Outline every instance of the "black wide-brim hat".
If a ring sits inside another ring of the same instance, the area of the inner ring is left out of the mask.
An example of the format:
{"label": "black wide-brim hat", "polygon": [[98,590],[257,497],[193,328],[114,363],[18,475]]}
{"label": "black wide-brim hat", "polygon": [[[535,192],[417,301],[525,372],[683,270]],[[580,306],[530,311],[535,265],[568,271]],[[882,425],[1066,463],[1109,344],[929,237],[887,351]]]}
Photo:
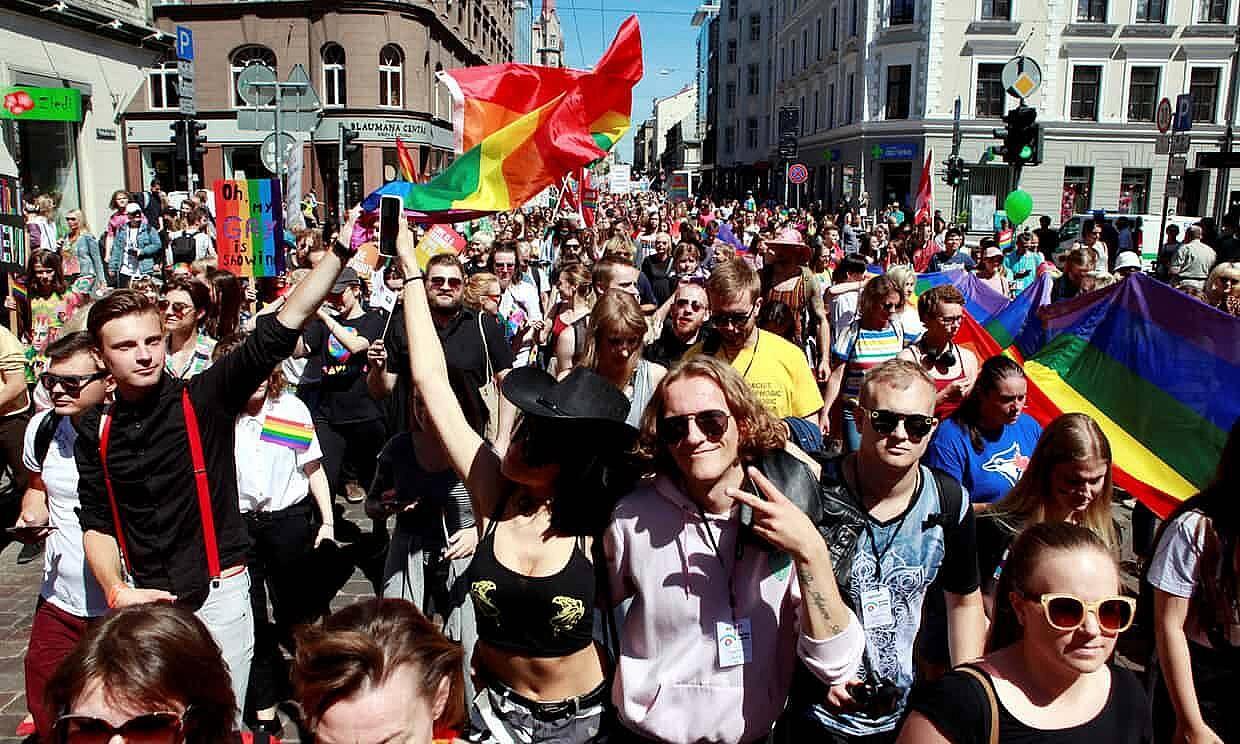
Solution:
{"label": "black wide-brim hat", "polygon": [[627,446],[632,444],[637,436],[637,430],[626,422],[631,406],[629,399],[611,383],[593,371],[585,368],[576,368],[558,382],[552,375],[535,367],[521,367],[510,371],[503,381],[502,394],[525,414],[539,418],[577,424],[590,431],[596,443]]}

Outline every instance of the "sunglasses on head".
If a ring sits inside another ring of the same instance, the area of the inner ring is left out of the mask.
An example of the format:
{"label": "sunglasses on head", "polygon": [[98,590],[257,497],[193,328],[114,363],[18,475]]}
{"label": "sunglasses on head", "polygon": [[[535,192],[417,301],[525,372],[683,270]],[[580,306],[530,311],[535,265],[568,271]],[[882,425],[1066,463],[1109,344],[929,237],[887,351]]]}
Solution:
{"label": "sunglasses on head", "polygon": [[674,307],[678,309],[690,308],[695,312],[699,312],[706,309],[706,305],[698,301],[683,298],[675,300]]}
{"label": "sunglasses on head", "polygon": [[161,312],[168,312],[169,310],[177,316],[182,316],[193,310],[193,305],[187,303],[170,301],[162,298],[157,304]]}
{"label": "sunglasses on head", "polygon": [[47,391],[52,392],[59,384],[66,394],[76,397],[87,384],[106,378],[108,373],[102,370],[91,374],[83,375],[59,375],[49,372],[45,372],[40,375],[40,382]]}
{"label": "sunglasses on head", "polygon": [[463,280],[458,277],[433,276],[428,279],[428,283],[435,288],[441,288],[446,285],[450,290],[459,290],[463,285]]}
{"label": "sunglasses on head", "polygon": [[120,726],[114,726],[102,719],[91,716],[67,714],[57,719],[54,726],[57,741],[63,744],[105,744],[117,736],[135,744],[174,744],[184,738],[184,715],[173,712],[154,712],[140,715],[130,719]]}
{"label": "sunglasses on head", "polygon": [[910,438],[919,439],[923,438],[931,432],[939,420],[934,416],[921,414],[904,414],[884,409],[868,410],[868,417],[871,424],[878,433],[885,436],[892,435],[901,422],[904,422],[905,431]]}
{"label": "sunglasses on head", "polygon": [[730,414],[721,410],[706,410],[691,414],[663,417],[658,424],[657,431],[659,439],[668,446],[679,444],[689,435],[689,426],[691,419],[705,437],[712,442],[718,442],[728,430]]}
{"label": "sunglasses on head", "polygon": [[1043,608],[1047,622],[1054,629],[1067,632],[1076,630],[1084,624],[1088,613],[1094,614],[1101,629],[1107,633],[1119,633],[1128,629],[1134,621],[1136,604],[1135,598],[1118,595],[1104,598],[1095,602],[1088,602],[1072,594],[1062,593],[1051,593],[1030,596],[1022,593],[1027,599],[1039,601]]}

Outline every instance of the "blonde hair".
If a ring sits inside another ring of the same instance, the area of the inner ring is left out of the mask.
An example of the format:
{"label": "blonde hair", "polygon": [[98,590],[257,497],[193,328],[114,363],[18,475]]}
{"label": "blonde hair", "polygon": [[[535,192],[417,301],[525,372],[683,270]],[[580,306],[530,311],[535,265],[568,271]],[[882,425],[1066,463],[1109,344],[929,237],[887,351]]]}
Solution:
{"label": "blonde hair", "polygon": [[[626,334],[644,337],[647,330],[646,320],[635,297],[628,293],[618,290],[609,290],[599,298],[592,309],[580,365],[592,369],[597,369],[599,361],[599,346],[602,338]],[[634,370],[642,357],[639,350],[629,357],[629,374]]]}
{"label": "blonde hair", "polygon": [[754,461],[766,452],[784,448],[787,438],[783,423],[772,415],[737,371],[729,364],[710,356],[696,355],[682,360],[667,373],[656,388],[640,422],[637,455],[652,463],[657,470],[670,473],[677,469],[674,461],[658,437],[658,425],[666,410],[665,399],[669,385],[686,378],[695,377],[710,380],[721,390],[739,436],[739,454],[742,461]]}
{"label": "blonde hair", "polygon": [[1098,259],[1097,254],[1093,249],[1078,243],[1065,255],[1062,262],[1065,267],[1069,264],[1073,264],[1081,267],[1087,270],[1092,270],[1096,264]]}
{"label": "blonde hair", "polygon": [[[1206,300],[1208,304],[1217,305],[1222,302],[1228,293],[1220,285],[1220,279],[1226,274],[1240,279],[1240,262],[1222,262],[1214,267],[1204,285]],[[1230,293],[1240,293],[1240,286],[1236,286]]]}
{"label": "blonde hair", "polygon": [[[908,280],[911,278],[915,280],[916,274],[913,268],[907,265],[899,265],[890,269],[886,274],[899,286],[903,289]],[[909,297],[905,297],[906,302]]]}
{"label": "blonde hair", "polygon": [[1024,471],[1007,495],[991,508],[995,516],[1011,530],[1020,531],[1029,525],[1046,521],[1047,506],[1053,497],[1051,493],[1051,479],[1054,468],[1062,463],[1100,460],[1106,463],[1107,469],[1102,490],[1086,509],[1082,523],[1096,534],[1113,550],[1120,544],[1112,521],[1112,451],[1106,435],[1092,418],[1082,413],[1068,413],[1058,417],[1044,430]]}
{"label": "blonde hair", "polygon": [[489,294],[488,289],[493,281],[497,287],[499,281],[496,275],[486,272],[480,272],[471,276],[466,281],[462,293],[462,304],[466,307],[476,311],[482,309],[482,301],[485,295]]}
{"label": "blonde hair", "polygon": [[574,262],[565,265],[560,269],[559,278],[568,281],[574,288],[574,306],[583,305],[588,308],[592,308],[596,301],[591,271],[584,263]]}
{"label": "blonde hair", "polygon": [[77,230],[79,235],[85,235],[93,233],[86,216],[81,209],[73,208],[66,213],[66,217],[75,217],[78,222]]}
{"label": "blonde hair", "polygon": [[716,267],[707,280],[706,287],[712,305],[727,305],[725,298],[733,298],[746,291],[751,302],[756,301],[761,291],[761,284],[759,275],[745,260],[735,258],[721,263]]}

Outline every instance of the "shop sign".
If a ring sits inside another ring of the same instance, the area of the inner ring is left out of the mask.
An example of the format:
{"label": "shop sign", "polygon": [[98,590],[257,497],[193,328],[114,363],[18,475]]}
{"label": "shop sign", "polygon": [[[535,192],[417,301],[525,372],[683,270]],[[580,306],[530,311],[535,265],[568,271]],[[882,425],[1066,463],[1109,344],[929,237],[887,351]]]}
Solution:
{"label": "shop sign", "polygon": [[3,106],[0,110],[0,118],[28,121],[53,121],[80,122],[82,118],[81,92],[73,88],[42,88],[23,86],[2,88]]}
{"label": "shop sign", "polygon": [[100,140],[106,140],[113,141],[117,139],[117,130],[114,128],[96,128],[96,138]]}
{"label": "shop sign", "polygon": [[337,139],[339,128],[344,127],[357,132],[361,141],[393,143],[398,137],[407,145],[430,145],[442,148],[451,148],[453,144],[452,130],[425,120],[417,119],[369,117],[356,118],[328,118],[321,121],[315,131],[314,140],[320,141]]}
{"label": "shop sign", "polygon": [[882,143],[874,145],[869,149],[873,160],[913,160],[917,158],[919,147],[918,142],[898,142],[894,143]]}

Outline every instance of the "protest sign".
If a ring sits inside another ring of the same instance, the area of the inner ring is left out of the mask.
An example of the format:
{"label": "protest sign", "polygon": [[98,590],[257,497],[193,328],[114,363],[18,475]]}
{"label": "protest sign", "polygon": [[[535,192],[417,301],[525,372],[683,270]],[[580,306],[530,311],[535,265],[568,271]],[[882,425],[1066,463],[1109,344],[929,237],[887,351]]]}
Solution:
{"label": "protest sign", "polygon": [[217,250],[220,268],[245,277],[268,277],[281,275],[285,267],[285,253],[283,247],[283,204],[279,181],[275,179],[250,179],[246,180],[216,180],[213,187],[216,207],[217,233]]}
{"label": "protest sign", "polygon": [[443,253],[449,253],[460,254],[467,244],[465,238],[447,225],[437,224],[431,226],[416,246],[416,255],[419,264],[424,271],[431,256]]}

